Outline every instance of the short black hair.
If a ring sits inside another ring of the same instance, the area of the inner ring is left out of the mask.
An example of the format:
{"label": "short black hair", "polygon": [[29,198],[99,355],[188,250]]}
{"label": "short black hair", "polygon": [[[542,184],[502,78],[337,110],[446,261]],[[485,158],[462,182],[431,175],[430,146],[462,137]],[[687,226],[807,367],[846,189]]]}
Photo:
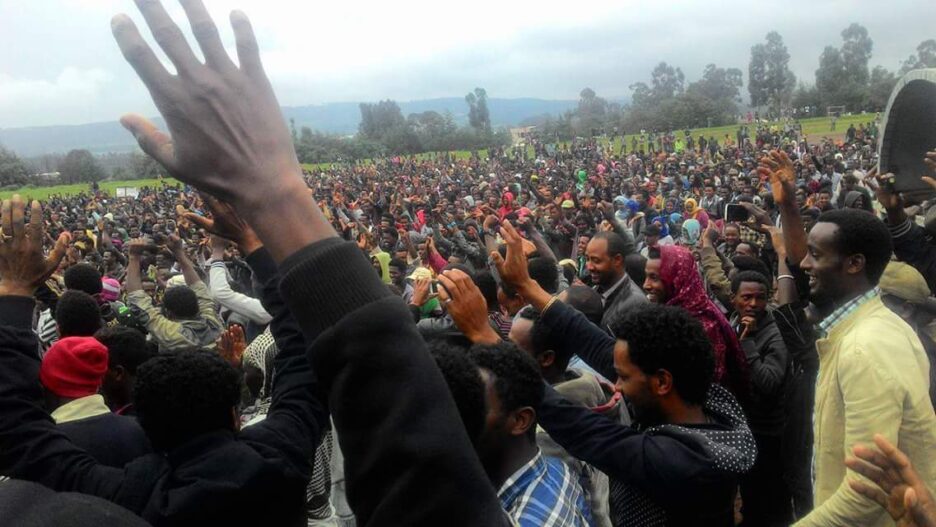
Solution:
{"label": "short black hair", "polygon": [[400,270],[405,273],[408,266],[404,261],[398,258],[392,258],[389,263],[389,267],[394,267]]}
{"label": "short black hair", "polygon": [[452,395],[464,426],[472,442],[474,444],[483,432],[486,418],[485,387],[478,369],[469,358],[465,349],[443,339],[431,339],[428,343],[429,351],[436,363]]}
{"label": "short black hair", "polygon": [[[525,407],[538,408],[544,397],[544,388],[539,366],[529,354],[522,352],[511,342],[501,342],[494,345],[476,345],[470,349],[469,356],[476,366],[489,372],[492,378],[493,386],[502,406],[503,412],[509,412]],[[536,426],[534,425],[528,430],[528,437],[531,441],[535,440]]]}
{"label": "short black hair", "polygon": [[167,451],[188,441],[201,434],[218,430],[234,430],[232,410],[238,403],[241,393],[241,373],[217,353],[192,349],[163,352],[142,364],[138,369],[133,391],[133,398],[139,422],[157,451]]}
{"label": "short black hair", "polygon": [[819,216],[818,223],[832,223],[838,227],[834,240],[838,252],[843,256],[862,254],[865,258],[865,274],[869,282],[873,285],[877,285],[893,253],[893,241],[890,233],[883,221],[863,210],[855,209],[841,209],[825,212]]}
{"label": "short black hair", "polygon": [[103,286],[101,273],[94,267],[88,264],[78,263],[66,269],[64,273],[64,281],[66,289],[82,291],[90,295],[95,295],[101,293]]}
{"label": "short black hair", "polygon": [[622,258],[622,259],[626,257],[626,242],[621,236],[613,232],[602,231],[597,233],[593,236],[592,240],[605,240],[607,244],[607,253],[611,258],[619,254]]}
{"label": "short black hair", "polygon": [[644,230],[644,236],[660,236],[662,232],[661,226],[655,222],[651,222]]}
{"label": "short black hair", "polygon": [[559,273],[556,264],[553,260],[541,257],[535,257],[528,260],[528,271],[531,278],[535,281],[548,293],[553,294],[558,290],[558,277]]}
{"label": "short black hair", "polygon": [[758,283],[763,285],[768,296],[771,294],[771,285],[767,276],[760,272],[752,270],[746,270],[736,273],[731,281],[731,290],[733,294],[737,293],[742,282],[749,282]]}
{"label": "short black hair", "polygon": [[631,253],[625,259],[625,271],[633,282],[640,286],[644,283],[646,274],[646,265],[647,259],[638,253]]}
{"label": "short black hair", "polygon": [[487,304],[488,311],[494,311],[498,310],[499,303],[497,297],[497,284],[493,275],[489,271],[485,270],[479,272],[474,275],[474,282],[481,292]]}
{"label": "short black hair", "polygon": [[749,271],[755,271],[767,276],[773,276],[766,264],[760,258],[744,255],[737,255],[730,259],[732,264],[738,272]]}
{"label": "short black hair", "polygon": [[102,328],[95,334],[95,338],[108,348],[108,366],[110,370],[120,366],[131,374],[135,374],[139,366],[154,356],[151,349],[147,347],[145,334],[133,328],[120,325]]}
{"label": "short black hair", "polygon": [[190,287],[181,285],[167,288],[163,297],[163,307],[174,316],[182,318],[193,318],[197,316],[199,312],[198,299],[194,291]]}
{"label": "short black hair", "polygon": [[700,322],[683,309],[678,307],[649,304],[631,312],[621,320],[613,324],[611,328],[614,335],[627,342],[629,359],[646,374],[653,374],[662,369],[671,372],[675,389],[683,400],[692,404],[703,404],[714,375],[714,358],[711,344]]}
{"label": "short black hair", "polygon": [[58,300],[54,317],[58,328],[60,337],[80,336],[85,337],[93,336],[102,326],[100,308],[96,300],[89,294],[79,290],[67,290]]}
{"label": "short black hair", "polygon": [[604,310],[600,294],[593,289],[582,285],[574,285],[565,290],[566,296],[566,304],[585,315],[588,320],[597,325],[601,325],[600,324]]}

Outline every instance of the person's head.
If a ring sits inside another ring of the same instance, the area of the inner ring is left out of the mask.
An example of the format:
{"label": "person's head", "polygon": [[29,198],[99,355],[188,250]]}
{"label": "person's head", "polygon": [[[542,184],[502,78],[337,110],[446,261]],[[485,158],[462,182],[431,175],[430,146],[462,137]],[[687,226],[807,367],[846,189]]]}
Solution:
{"label": "person's head", "polygon": [[604,287],[610,287],[622,279],[625,273],[624,263],[626,246],[624,241],[618,234],[609,232],[598,232],[588,244],[586,251],[587,260],[586,265],[592,279],[592,283]]}
{"label": "person's head", "polygon": [[743,271],[734,275],[731,281],[732,297],[732,302],[735,312],[742,317],[754,317],[758,319],[762,318],[766,312],[767,304],[770,294],[770,283],[766,276],[756,271]]}
{"label": "person's head", "polygon": [[531,278],[535,281],[547,292],[553,294],[558,290],[558,270],[553,260],[541,257],[534,257],[529,260],[528,265],[528,271]]}
{"label": "person's head", "polygon": [[877,285],[892,255],[893,247],[891,236],[885,224],[875,216],[859,210],[845,209],[823,213],[808,235],[808,251],[800,266],[808,274],[811,296],[817,306],[829,307],[858,295]]}
{"label": "person's head", "polygon": [[592,237],[586,234],[584,235],[580,235],[577,242],[578,244],[578,253],[581,255],[585,255],[587,250],[587,246]]}
{"label": "person's head", "polygon": [[740,228],[734,223],[725,225],[723,235],[725,243],[728,247],[736,248],[740,241]]}
{"label": "person's head", "polygon": [[712,184],[706,184],[703,189],[704,195],[707,199],[712,199],[715,194],[715,186]]}
{"label": "person's head", "polygon": [[102,384],[102,394],[113,411],[130,403],[133,385],[138,367],[153,356],[151,350],[147,347],[145,335],[135,329],[123,326],[105,327],[96,333],[95,338],[107,348],[109,357],[107,371]]}
{"label": "person's head", "polygon": [[474,282],[481,292],[485,300],[489,312],[499,310],[498,291],[497,283],[491,272],[485,270],[475,273],[473,277]]}
{"label": "person's head", "polygon": [[484,430],[478,442],[478,455],[490,475],[502,472],[504,465],[511,462],[518,451],[535,447],[536,419],[536,410],[543,398],[542,378],[538,366],[529,355],[521,351],[512,343],[505,342],[492,346],[474,346],[469,353],[469,357],[478,369],[485,384],[486,417]]}
{"label": "person's head", "polygon": [[406,274],[407,265],[405,261],[394,257],[389,263],[389,275],[392,283],[398,286],[402,287]]}
{"label": "person's head", "polygon": [[133,399],[139,422],[157,452],[169,451],[205,433],[224,430],[235,431],[238,423],[236,408],[241,396],[241,374],[228,362],[217,353],[191,349],[161,353],[139,366],[133,390]]}
{"label": "person's head", "polygon": [[625,259],[625,268],[628,275],[635,284],[643,284],[646,277],[645,272],[647,259],[641,255],[636,253],[631,253]]}
{"label": "person's head", "polygon": [[757,250],[755,246],[746,242],[742,242],[737,244],[735,251],[735,254],[743,256],[753,257],[757,258]]}
{"label": "person's head", "polygon": [[832,192],[825,188],[820,190],[818,194],[817,203],[818,208],[824,211],[831,207]]}
{"label": "person's head", "polygon": [[645,279],[643,284],[643,288],[649,301],[653,303],[664,304],[670,295],[669,290],[661,275],[661,252],[659,248],[651,248],[649,249],[645,268]]}
{"label": "person's head", "polygon": [[527,304],[526,300],[514,289],[506,283],[501,282],[497,284],[497,298],[499,306],[510,316],[514,316],[521,308]]}
{"label": "person's head", "polygon": [[661,228],[659,224],[655,222],[653,222],[645,228],[644,233],[645,240],[645,244],[649,247],[655,247],[658,243],[660,239],[661,233]]}
{"label": "person's head", "polygon": [[102,276],[98,270],[90,264],[80,263],[67,268],[64,274],[64,281],[66,289],[80,291],[92,296],[100,294],[102,289]]}
{"label": "person's head", "polygon": [[50,411],[69,401],[96,394],[102,383],[108,365],[108,349],[91,336],[82,337],[64,337],[55,342],[44,355],[40,364],[39,379],[45,393],[47,406]]}
{"label": "person's head", "polygon": [[453,397],[462,422],[470,439],[476,448],[485,427],[486,418],[485,385],[477,368],[467,354],[467,350],[444,339],[436,338],[427,342],[430,353],[434,359]]}
{"label": "person's head", "polygon": [[671,422],[670,417],[683,408],[703,405],[714,374],[714,358],[711,345],[700,322],[681,308],[651,305],[631,312],[621,320],[611,326],[612,333],[617,337],[614,350],[614,365],[617,375],[616,388],[632,405],[637,423],[648,426]]}
{"label": "person's head", "polygon": [[189,287],[185,285],[178,285],[166,289],[163,298],[163,309],[167,317],[174,320],[191,319],[196,318],[199,313],[198,298],[194,291]]}
{"label": "person's head", "polygon": [[916,329],[930,323],[936,314],[930,289],[925,279],[916,268],[902,262],[892,261],[887,266],[879,282],[882,300],[886,306]]}
{"label": "person's head", "polygon": [[852,174],[848,174],[843,177],[842,182],[845,191],[850,191],[854,190],[858,183],[858,178]]}
{"label": "person's head", "polygon": [[599,326],[603,315],[603,306],[600,294],[593,289],[589,287],[581,285],[575,285],[566,289],[557,296],[559,300],[580,312],[590,321]]}
{"label": "person's head", "polygon": [[100,308],[96,299],[81,290],[66,290],[57,301],[54,317],[61,337],[91,337],[101,328],[102,324]]}

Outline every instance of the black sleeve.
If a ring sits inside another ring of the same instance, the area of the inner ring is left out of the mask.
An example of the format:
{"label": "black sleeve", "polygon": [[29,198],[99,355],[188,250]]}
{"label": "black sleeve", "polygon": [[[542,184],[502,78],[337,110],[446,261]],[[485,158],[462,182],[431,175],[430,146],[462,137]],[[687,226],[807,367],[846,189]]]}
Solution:
{"label": "black sleeve", "polygon": [[34,301],[31,297],[3,296],[0,300],[0,474],[15,478],[37,482],[57,491],[75,491],[110,499],[117,495],[123,480],[123,470],[101,465],[59,431],[50,416],[41,406],[42,395],[39,380],[39,361],[36,354],[37,340],[31,328]]}
{"label": "black sleeve", "polygon": [[588,365],[607,379],[613,380],[617,378],[613,363],[613,355],[615,340],[600,328],[589,321],[583,314],[561,302],[555,301],[542,317],[543,323],[550,328],[550,340],[556,351],[574,353],[584,360]]}
{"label": "black sleeve", "polygon": [[407,306],[384,286],[355,244],[332,238],[315,243],[288,257],[281,265],[281,292],[309,343],[308,356],[328,397],[336,431],[344,455],[348,500],[360,525],[448,525],[456,517],[462,525],[504,525],[507,519],[467,436],[448,388],[418,333]]}
{"label": "black sleeve", "polygon": [[553,440],[575,457],[593,466],[610,477],[639,488],[658,504],[666,508],[686,505],[685,497],[697,495],[709,477],[714,476],[710,456],[701,444],[684,441],[665,433],[646,434],[601,415],[588,408],[567,401],[550,386],[546,386],[544,400],[537,412],[538,422]]}
{"label": "black sleeve", "polygon": [[248,256],[248,263],[263,284],[262,305],[272,317],[271,331],[279,351],[274,362],[274,374],[271,406],[265,420],[246,429],[239,435],[242,441],[275,448],[283,455],[283,461],[307,478],[311,475],[310,461],[328,423],[327,407],[318,391],[318,384],[305,352],[306,346],[304,338],[296,320],[286,306],[279,293],[279,276],[274,262],[266,250],[262,248]]}

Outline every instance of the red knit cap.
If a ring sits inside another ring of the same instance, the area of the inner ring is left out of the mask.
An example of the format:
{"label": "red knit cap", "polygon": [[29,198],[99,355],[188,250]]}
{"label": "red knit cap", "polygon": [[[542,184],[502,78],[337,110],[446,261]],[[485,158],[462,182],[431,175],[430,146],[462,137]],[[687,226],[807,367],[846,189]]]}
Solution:
{"label": "red knit cap", "polygon": [[52,345],[43,357],[40,368],[40,381],[45,388],[57,396],[71,398],[80,398],[97,393],[108,367],[108,349],[93,337],[68,337],[59,340]]}

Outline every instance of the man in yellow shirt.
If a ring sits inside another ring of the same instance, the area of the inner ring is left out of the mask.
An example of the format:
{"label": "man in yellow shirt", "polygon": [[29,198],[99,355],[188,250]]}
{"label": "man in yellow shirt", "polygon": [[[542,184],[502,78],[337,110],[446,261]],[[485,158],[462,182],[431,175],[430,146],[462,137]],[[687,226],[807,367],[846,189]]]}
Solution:
{"label": "man in yellow shirt", "polygon": [[840,210],[824,213],[809,234],[807,255],[800,265],[809,276],[811,298],[824,317],[820,323],[817,344],[820,365],[815,399],[813,465],[815,509],[796,526],[827,526],[860,525],[865,527],[892,526],[894,522],[885,511],[853,490],[847,481],[864,478],[845,466],[845,459],[854,444],[872,445],[875,433],[880,434],[907,454],[925,482],[932,487],[936,482],[936,415],[929,397],[929,362],[914,330],[882,303],[878,283],[892,253],[893,247],[887,227],[873,215],[860,210]]}

